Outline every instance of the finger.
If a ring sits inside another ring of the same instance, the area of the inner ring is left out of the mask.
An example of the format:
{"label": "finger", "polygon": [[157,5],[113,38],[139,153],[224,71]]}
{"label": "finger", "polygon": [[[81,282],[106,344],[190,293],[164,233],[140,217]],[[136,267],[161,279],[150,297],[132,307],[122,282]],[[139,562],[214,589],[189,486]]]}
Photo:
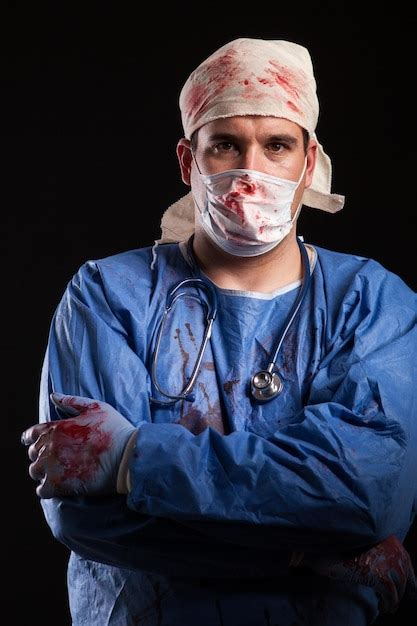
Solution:
{"label": "finger", "polygon": [[52,498],[66,495],[64,491],[57,484],[52,482],[53,481],[48,480],[48,476],[44,476],[40,482],[36,489],[36,493],[40,499],[48,499]]}
{"label": "finger", "polygon": [[37,460],[39,453],[40,449],[44,446],[50,441],[51,437],[51,428],[41,433],[37,440],[29,447],[28,452],[29,459],[33,462]]}
{"label": "finger", "polygon": [[36,493],[40,499],[49,499],[55,497],[62,497],[75,495],[81,492],[78,485],[65,480],[51,480],[50,476],[47,473],[41,480],[36,489]]}
{"label": "finger", "polygon": [[44,477],[36,488],[36,493],[38,497],[44,499],[53,497],[52,492],[49,488],[48,490],[46,477]]}
{"label": "finger", "polygon": [[46,475],[46,464],[49,454],[48,447],[44,445],[40,449],[37,456],[36,460],[30,464],[29,469],[29,473],[30,477],[34,480],[39,481],[44,479]]}
{"label": "finger", "polygon": [[84,397],[62,394],[58,392],[53,392],[50,396],[51,400],[56,407],[63,410],[67,415],[76,416],[89,410],[99,408],[99,403],[93,399]]}
{"label": "finger", "polygon": [[50,398],[55,407],[60,411],[61,411],[67,416],[74,417],[79,415],[80,411],[76,409],[73,404],[77,398],[76,396],[66,395],[56,392],[50,394]]}
{"label": "finger", "polygon": [[46,423],[36,424],[23,432],[21,436],[21,443],[27,446],[34,443],[44,431],[46,431],[50,429],[52,425],[52,422],[44,422]]}
{"label": "finger", "polygon": [[48,499],[59,496],[66,495],[60,492],[59,488],[55,484],[48,480],[47,476],[45,476],[37,487],[36,492],[39,498],[44,499]]}

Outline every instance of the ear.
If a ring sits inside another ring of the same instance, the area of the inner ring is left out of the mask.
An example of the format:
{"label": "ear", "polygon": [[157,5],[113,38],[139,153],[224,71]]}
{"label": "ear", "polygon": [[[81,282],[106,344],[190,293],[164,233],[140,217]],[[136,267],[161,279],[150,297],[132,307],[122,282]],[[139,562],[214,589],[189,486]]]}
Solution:
{"label": "ear", "polygon": [[308,144],[306,156],[307,160],[305,180],[305,188],[310,187],[312,183],[313,175],[316,164],[317,156],[317,143],[315,139],[310,139]]}
{"label": "ear", "polygon": [[178,141],[176,152],[180,167],[182,180],[186,185],[190,186],[191,169],[192,161],[192,154],[190,144],[190,140],[183,138]]}

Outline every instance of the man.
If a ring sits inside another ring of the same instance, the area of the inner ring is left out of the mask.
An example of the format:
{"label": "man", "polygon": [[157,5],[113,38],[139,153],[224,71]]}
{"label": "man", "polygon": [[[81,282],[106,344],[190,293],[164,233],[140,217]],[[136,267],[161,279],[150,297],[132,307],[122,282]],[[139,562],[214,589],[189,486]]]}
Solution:
{"label": "man", "polygon": [[69,284],[54,316],[42,376],[39,422],[23,433],[23,442],[29,446],[30,470],[53,534],[71,549],[68,580],[73,625],[127,625],[133,624],[247,626],[281,624],[370,625],[381,611],[394,610],[405,593],[415,586],[413,567],[402,543],[414,518],[417,496],[415,353],[416,345],[416,296],[402,280],[373,261],[304,244],[295,232],[301,204],[332,212],[342,209],[344,198],[331,192],[331,162],[314,134],[319,110],[309,51],[296,43],[241,38],[226,44],[202,63],[187,80],[179,98],[185,135],[176,148],[183,181],[192,191],[168,209],[162,218],[162,238],[151,248],[135,250],[83,265]]}

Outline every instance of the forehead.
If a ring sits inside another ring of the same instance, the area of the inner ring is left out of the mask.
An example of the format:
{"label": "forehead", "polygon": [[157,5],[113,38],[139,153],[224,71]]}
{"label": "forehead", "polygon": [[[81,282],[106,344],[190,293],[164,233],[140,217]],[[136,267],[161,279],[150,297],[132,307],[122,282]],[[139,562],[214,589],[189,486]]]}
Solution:
{"label": "forehead", "polygon": [[200,128],[198,132],[199,140],[205,141],[209,141],[214,137],[225,135],[232,135],[238,138],[246,139],[253,138],[262,138],[283,135],[287,135],[292,136],[296,139],[302,140],[303,132],[301,127],[296,123],[284,118],[268,116],[261,116],[248,115],[244,116],[236,116],[225,118],[220,118],[209,122]]}

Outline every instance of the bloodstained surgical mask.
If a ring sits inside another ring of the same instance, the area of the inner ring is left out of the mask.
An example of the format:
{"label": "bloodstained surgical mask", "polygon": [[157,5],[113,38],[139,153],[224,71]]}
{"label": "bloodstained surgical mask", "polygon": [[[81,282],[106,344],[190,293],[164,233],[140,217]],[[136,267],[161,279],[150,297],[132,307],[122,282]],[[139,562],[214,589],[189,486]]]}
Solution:
{"label": "bloodstained surgical mask", "polygon": [[280,243],[290,231],[299,213],[301,203],[292,217],[291,209],[295,193],[304,175],[306,164],[306,159],[303,170],[297,182],[269,175],[258,171],[246,169],[236,169],[228,170],[212,175],[205,175],[201,173],[196,162],[199,178],[202,184],[193,185],[193,196],[198,209],[199,220],[207,235],[220,247],[225,251],[236,256],[257,256],[270,250]]}

